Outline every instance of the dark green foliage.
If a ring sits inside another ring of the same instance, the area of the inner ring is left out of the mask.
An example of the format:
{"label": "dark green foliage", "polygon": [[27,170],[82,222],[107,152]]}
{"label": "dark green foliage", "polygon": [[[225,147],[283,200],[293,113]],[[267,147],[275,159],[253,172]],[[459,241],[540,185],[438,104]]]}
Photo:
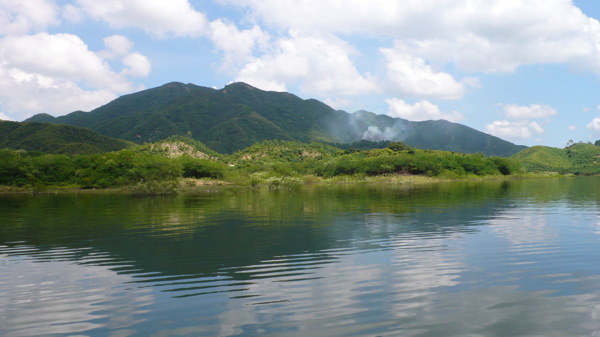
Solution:
{"label": "dark green foliage", "polygon": [[579,175],[595,175],[600,174],[600,148],[591,144],[581,143],[577,143],[565,150],[570,163],[572,164],[574,174]]}
{"label": "dark green foliage", "polygon": [[362,140],[357,142],[347,143],[335,143],[331,144],[331,145],[340,149],[346,150],[352,152],[356,152],[360,150],[364,150],[379,149],[388,147],[392,142],[390,141],[374,141]]}
{"label": "dark green foliage", "polygon": [[480,154],[472,155],[440,151],[420,150],[415,150],[400,143],[396,144],[391,148],[375,149],[364,151],[357,150],[353,151],[347,150],[343,151],[318,143],[306,144],[290,142],[267,141],[239,152],[232,156],[232,160],[236,163],[236,167],[249,173],[260,172],[267,172],[279,176],[291,176],[299,174],[317,175],[328,178],[343,175],[367,175],[372,176],[390,174],[415,174],[420,175],[461,177],[469,175],[508,175],[520,173],[520,166],[517,161],[511,159],[498,157],[485,157]]}
{"label": "dark green foliage", "polygon": [[[161,194],[174,192],[180,178],[201,178],[220,179],[251,185],[263,183],[273,188],[298,188],[304,179],[312,180],[346,175],[373,176],[392,174],[409,174],[453,178],[493,175],[511,175],[521,172],[519,162],[513,159],[497,157],[485,157],[480,154],[464,154],[451,152],[413,149],[401,143],[392,143],[386,148],[366,150],[344,151],[323,143],[302,143],[294,141],[271,140],[262,142],[226,157],[216,153],[216,157],[197,157],[199,152],[187,152],[192,144],[208,153],[215,153],[201,144],[182,136],[157,144],[149,144],[131,149],[99,154],[69,156],[10,150],[0,150],[0,185],[23,186],[35,189],[51,186],[67,186],[89,188],[100,188],[128,186],[136,193]],[[162,144],[180,148],[185,144],[184,153],[172,158],[173,153],[155,149]],[[574,146],[572,154],[575,157],[587,158],[588,153]]]}
{"label": "dark green foliage", "polygon": [[[222,153],[232,153],[264,140],[292,140],[304,142],[354,143],[351,148],[362,150],[388,146],[390,141],[401,141],[412,147],[470,153],[480,152],[488,155],[509,156],[525,148],[462,125],[441,120],[437,121],[412,122],[397,118],[361,111],[351,114],[333,109],[321,102],[311,99],[305,100],[288,93],[263,91],[243,83],[233,83],[220,90],[202,87],[191,84],[171,83],[159,87],[124,96],[90,112],[76,112],[56,118],[46,115],[33,116],[30,120],[46,121],[88,127],[105,135],[138,143],[155,142],[173,135],[184,135],[191,133],[193,138]],[[384,142],[388,144],[375,145]]]}
{"label": "dark green foliage", "polygon": [[22,169],[22,165],[24,158],[23,151],[4,150],[0,149],[0,185],[10,185],[21,186],[27,183],[27,179],[26,172]]}
{"label": "dark green foliage", "polygon": [[206,159],[201,159],[195,158],[188,156],[182,156],[179,160],[183,173],[183,177],[188,178],[205,178],[222,179],[225,175],[225,173],[228,167],[225,164]]}
{"label": "dark green foliage", "polygon": [[47,153],[64,154],[89,154],[115,151],[129,147],[133,145],[132,143],[117,139],[110,138],[88,129],[64,125],[36,122],[28,122],[24,123],[5,121],[0,121],[0,148],[15,149],[21,149],[29,151],[42,151]]}
{"label": "dark green foliage", "polygon": [[396,152],[401,151],[407,151],[411,150],[411,147],[410,147],[404,143],[400,142],[393,142],[388,145],[388,148]]}
{"label": "dark green foliage", "polygon": [[63,186],[78,186],[86,188],[99,188],[114,187],[159,181],[174,181],[182,175],[182,168],[177,162],[164,157],[136,151],[126,150],[102,154],[68,156],[47,154],[35,156],[30,156],[21,151],[7,150],[0,150],[0,185],[27,186],[33,187],[42,185]]}
{"label": "dark green foliage", "polygon": [[318,173],[324,176],[349,175],[361,174],[372,175],[392,174],[397,173],[433,176],[450,175],[454,177],[462,177],[470,174],[479,176],[490,175],[508,175],[518,173],[519,165],[511,159],[493,157],[489,158],[478,155],[469,155],[437,151],[406,151],[396,152],[389,150],[381,150],[376,153],[365,153],[345,154],[334,158],[323,165]]}

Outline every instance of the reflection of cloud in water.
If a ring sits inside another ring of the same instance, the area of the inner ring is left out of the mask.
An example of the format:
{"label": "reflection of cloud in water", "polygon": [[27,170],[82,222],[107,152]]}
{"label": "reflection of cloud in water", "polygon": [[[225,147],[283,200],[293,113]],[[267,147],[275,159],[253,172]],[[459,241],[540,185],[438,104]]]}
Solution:
{"label": "reflection of cloud in water", "polygon": [[[365,288],[381,286],[381,265],[373,266],[360,261],[365,256],[350,254],[345,256],[343,251],[339,250],[331,253],[343,257],[334,263],[328,263],[322,267],[316,266],[304,275],[290,275],[289,269],[297,268],[297,263],[311,256],[290,256],[271,261],[267,264],[279,265],[280,273],[273,272],[270,277],[254,279],[244,294],[245,299],[229,301],[229,310],[219,316],[221,322],[218,336],[228,336],[242,333],[242,327],[277,321],[276,328],[286,330],[301,325],[313,335],[320,325],[327,321],[330,329],[335,329],[335,326],[351,324],[345,317],[355,317],[366,310],[358,295],[364,295]],[[319,335],[327,336],[329,330],[325,329]],[[337,282],[331,282],[334,278]]]}
{"label": "reflection of cloud in water", "polygon": [[434,296],[438,292],[440,287],[452,287],[459,284],[460,275],[466,268],[465,264],[454,256],[449,255],[444,246],[447,238],[421,238],[417,236],[411,240],[404,240],[397,242],[393,252],[391,272],[393,276],[392,286],[394,295],[393,310],[397,318],[413,317],[418,309],[430,305]]}
{"label": "reflection of cloud in water", "polygon": [[421,335],[430,336],[497,336],[600,336],[600,326],[598,302],[600,298],[597,294],[589,294],[572,296],[552,297],[541,291],[535,292],[525,292],[519,291],[514,287],[494,287],[482,289],[476,289],[455,293],[445,293],[437,296],[435,304],[428,308],[429,314],[425,314],[420,317],[418,324],[411,324],[407,329],[407,336]]}
{"label": "reflection of cloud in water", "polygon": [[506,209],[488,221],[491,230],[499,236],[507,240],[511,243],[513,249],[520,249],[525,247],[546,245],[551,243],[557,238],[557,234],[553,228],[547,225],[548,210],[522,208]]}
{"label": "reflection of cloud in water", "polygon": [[150,289],[129,288],[126,284],[131,281],[131,277],[119,274],[103,266],[82,265],[59,260],[41,262],[33,260],[27,255],[13,256],[3,255],[4,262],[0,265],[0,316],[2,321],[0,325],[0,334],[11,336],[38,336],[56,334],[76,335],[94,329],[107,332],[102,334],[108,336],[128,336],[136,332],[129,329],[138,323],[144,311],[153,301]]}
{"label": "reflection of cloud in water", "polygon": [[[463,274],[474,267],[467,265],[468,253],[461,248],[470,240],[477,240],[478,236],[466,236],[461,232],[431,233],[414,231],[386,237],[386,233],[394,233],[389,217],[370,216],[363,229],[374,235],[370,239],[355,242],[361,249],[349,248],[286,256],[254,266],[255,270],[270,270],[268,276],[250,279],[251,285],[238,297],[228,301],[226,310],[219,315],[215,335],[258,334],[266,336],[363,336],[367,335],[388,336],[502,336],[528,335],[551,336],[600,336],[600,290],[596,284],[600,283],[600,276],[591,276],[586,279],[569,274],[539,282],[551,287],[546,290],[523,291],[519,285],[480,287],[461,283]],[[514,246],[550,243],[557,235],[549,228],[544,215],[519,210],[509,211],[492,220],[490,226],[491,233],[508,239]],[[324,259],[323,254],[329,255],[328,263],[319,268],[305,270],[303,275],[285,275],[295,268],[301,259]],[[576,294],[567,292],[561,297],[552,290],[573,282],[587,289]]]}
{"label": "reflection of cloud in water", "polygon": [[[417,233],[409,233],[401,237],[387,238],[383,234],[393,232],[393,224],[388,216],[370,216],[365,223],[365,230],[378,235],[367,243],[355,242],[363,248],[334,249],[317,253],[283,257],[255,266],[255,270],[270,270],[269,277],[253,278],[242,298],[235,298],[228,302],[228,310],[219,315],[218,336],[227,336],[251,332],[267,335],[274,335],[285,332],[285,336],[335,336],[370,335],[377,331],[378,335],[387,330],[397,334],[399,320],[418,321],[418,313],[434,303],[440,288],[457,286],[460,274],[465,268],[462,257],[447,253],[446,240],[458,240],[462,234],[436,235]],[[305,270],[303,275],[286,275],[296,268],[298,262],[304,259],[326,259],[322,254],[327,254],[328,264]]]}
{"label": "reflection of cloud in water", "polygon": [[[312,273],[320,279],[283,282],[277,278],[256,279],[242,298],[235,298],[229,301],[227,311],[220,314],[216,335],[220,336],[260,334],[266,336],[363,336],[367,335],[388,336],[508,336],[526,335],[547,336],[600,336],[600,290],[572,296],[551,296],[545,291],[521,292],[517,286],[496,286],[487,288],[455,289],[460,284],[459,275],[465,266],[445,256],[442,248],[428,255],[426,250],[398,251],[373,251],[357,255],[342,255],[339,261]],[[600,277],[595,276],[578,282],[598,285]],[[382,262],[391,258],[391,265]],[[339,280],[335,284],[330,279]]]}

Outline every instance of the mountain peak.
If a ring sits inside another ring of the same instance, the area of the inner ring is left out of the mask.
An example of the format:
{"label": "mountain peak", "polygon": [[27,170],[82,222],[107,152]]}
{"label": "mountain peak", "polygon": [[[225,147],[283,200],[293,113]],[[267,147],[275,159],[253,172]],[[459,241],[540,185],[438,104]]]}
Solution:
{"label": "mountain peak", "polygon": [[27,122],[51,122],[55,120],[55,117],[46,113],[39,113],[25,120]]}
{"label": "mountain peak", "polygon": [[225,86],[222,90],[222,91],[226,93],[227,90],[241,89],[250,90],[261,90],[248,84],[244,82],[234,82]]}

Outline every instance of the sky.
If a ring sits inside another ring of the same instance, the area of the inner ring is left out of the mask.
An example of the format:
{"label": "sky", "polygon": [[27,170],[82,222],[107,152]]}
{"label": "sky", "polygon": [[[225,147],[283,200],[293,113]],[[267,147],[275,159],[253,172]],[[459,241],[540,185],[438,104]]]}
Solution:
{"label": "sky", "polygon": [[570,141],[596,142],[600,136],[600,1],[594,0],[197,0],[0,0],[0,119],[21,121],[40,112],[60,116],[77,110],[90,111],[120,96],[174,81],[216,88],[242,81],[264,90],[287,91],[305,99],[316,98],[335,108],[350,112],[365,110],[415,121],[444,119],[460,123],[518,144],[563,147]]}

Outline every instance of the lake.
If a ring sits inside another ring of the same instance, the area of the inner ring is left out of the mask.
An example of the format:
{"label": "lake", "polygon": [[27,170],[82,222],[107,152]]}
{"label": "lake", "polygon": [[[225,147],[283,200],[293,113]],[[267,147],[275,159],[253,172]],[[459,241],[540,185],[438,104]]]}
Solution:
{"label": "lake", "polygon": [[583,177],[504,181],[438,183],[414,187],[402,185],[308,186],[304,191],[226,190],[165,197],[144,197],[115,194],[0,195],[0,336],[600,336],[600,177]]}

